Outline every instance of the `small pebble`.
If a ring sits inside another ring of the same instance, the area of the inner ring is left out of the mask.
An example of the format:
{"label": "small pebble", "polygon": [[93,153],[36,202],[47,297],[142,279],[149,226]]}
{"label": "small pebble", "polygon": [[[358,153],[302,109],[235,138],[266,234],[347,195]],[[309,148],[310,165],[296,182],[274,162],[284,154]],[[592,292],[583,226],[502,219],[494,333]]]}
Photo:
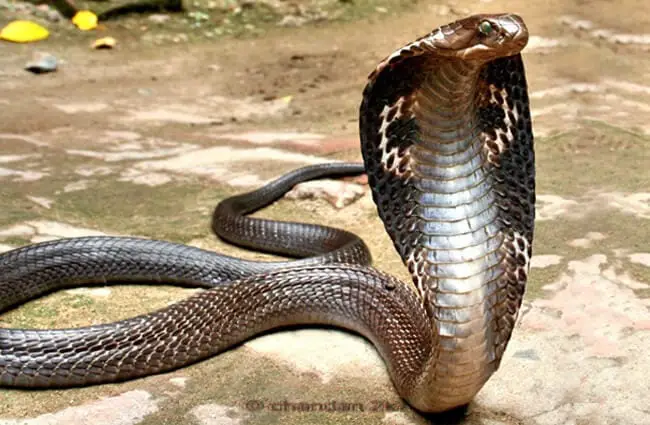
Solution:
{"label": "small pebble", "polygon": [[34,55],[31,61],[26,64],[25,69],[35,74],[40,74],[44,73],[53,72],[57,70],[58,65],[58,61],[56,57],[48,53],[39,52]]}
{"label": "small pebble", "polygon": [[139,94],[145,96],[149,96],[153,94],[153,92],[151,89],[145,88],[140,88],[137,90]]}
{"label": "small pebble", "polygon": [[525,350],[520,350],[514,353],[513,357],[526,359],[535,361],[539,361],[541,359],[540,358],[534,349],[529,349]]}
{"label": "small pebble", "polygon": [[303,25],[304,25],[307,20],[305,18],[293,16],[291,15],[287,15],[282,18],[282,19],[278,24],[278,26],[285,27],[299,27]]}
{"label": "small pebble", "polygon": [[62,21],[63,19],[62,15],[57,11],[55,10],[48,10],[45,14],[46,19],[51,22],[55,22],[56,23]]}
{"label": "small pebble", "polygon": [[172,18],[168,15],[164,14],[153,14],[148,17],[149,21],[150,21],[157,24],[163,24],[170,20]]}

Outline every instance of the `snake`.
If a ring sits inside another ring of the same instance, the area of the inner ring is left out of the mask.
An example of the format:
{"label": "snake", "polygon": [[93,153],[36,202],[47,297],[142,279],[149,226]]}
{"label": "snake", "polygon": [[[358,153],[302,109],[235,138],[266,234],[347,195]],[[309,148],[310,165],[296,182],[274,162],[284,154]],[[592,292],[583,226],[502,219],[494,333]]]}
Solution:
{"label": "snake", "polygon": [[[385,364],[397,393],[413,408],[424,413],[442,412],[469,404],[500,365],[515,326],[525,292],[532,253],[535,212],[535,157],[526,76],[521,53],[528,40],[528,30],[519,14],[475,14],[440,27],[398,49],[377,64],[368,77],[358,114],[362,163],[333,162],[298,168],[253,191],[222,200],[213,211],[212,230],[225,241],[244,247],[286,256],[284,261],[250,261],[178,243],[138,237],[106,236],[66,238],[19,247],[0,255],[0,311],[8,311],[28,301],[63,288],[120,283],[167,284],[205,289],[157,311],[111,323],[64,329],[0,329],[0,386],[11,388],[61,388],[118,382],[175,370],[229,350],[265,332],[296,326],[336,327],[359,334],[374,345]],[[382,223],[412,280],[406,282],[372,266],[370,249],[356,234],[323,225],[264,219],[250,215],[278,199],[299,182],[325,177],[358,175],[366,173],[371,195]]]}

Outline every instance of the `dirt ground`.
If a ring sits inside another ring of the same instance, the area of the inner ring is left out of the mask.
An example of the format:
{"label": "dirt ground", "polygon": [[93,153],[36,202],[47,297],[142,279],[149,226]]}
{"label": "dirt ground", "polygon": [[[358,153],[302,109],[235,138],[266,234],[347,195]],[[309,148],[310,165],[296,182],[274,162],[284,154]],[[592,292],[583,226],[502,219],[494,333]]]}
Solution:
{"label": "dirt ground", "polygon": [[[265,26],[263,32],[213,38],[199,36],[156,44],[156,34],[175,37],[167,27],[154,27],[146,17],[108,23],[100,32],[120,40],[117,50],[93,51],[87,46],[97,35],[63,29],[47,41],[31,45],[0,44],[0,251],[58,237],[100,234],[141,236],[175,241],[251,258],[268,258],[226,246],[209,233],[210,210],[222,197],[249,189],[300,165],[339,160],[360,160],[357,129],[359,103],[368,72],[391,51],[436,27],[472,13],[513,11],[523,16],[533,37],[524,53],[536,139],[538,186],[538,210],[533,269],[521,317],[501,367],[459,421],[469,424],[650,424],[650,365],[646,359],[650,343],[650,34],[650,5],[642,0],[596,1],[459,0],[453,3],[426,1],[369,9],[366,1],[357,18],[311,23],[295,27]],[[0,390],[0,424],[227,424],[403,424],[446,423],[450,418],[423,418],[403,404],[394,390],[375,348],[356,336],[337,331],[307,329],[264,336],[217,357],[178,371],[120,384],[59,391]],[[1,316],[0,327],[65,327],[107,322],[151,311],[187,296],[192,291],[166,287],[112,287],[69,290],[35,301]],[[283,200],[258,215],[274,218],[296,218],[345,228],[361,235],[371,247],[376,266],[406,279],[407,275],[382,228],[366,189],[358,184],[320,188],[348,194],[357,201],[339,210],[326,200]],[[45,50],[63,61],[58,72],[35,76],[22,69],[34,52]],[[300,408],[299,403],[320,406],[336,400],[338,408]],[[10,19],[0,14],[0,26]]]}

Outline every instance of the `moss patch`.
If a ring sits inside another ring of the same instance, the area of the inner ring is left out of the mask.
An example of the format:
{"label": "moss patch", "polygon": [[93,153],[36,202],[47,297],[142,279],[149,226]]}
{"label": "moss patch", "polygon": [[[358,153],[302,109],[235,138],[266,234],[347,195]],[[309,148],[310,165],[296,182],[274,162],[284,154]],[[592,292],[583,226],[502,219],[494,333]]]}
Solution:
{"label": "moss patch", "polygon": [[537,173],[538,193],[548,193],[556,195],[567,195],[579,197],[596,190],[600,192],[617,191],[631,192],[646,191],[650,185],[650,177],[647,172],[650,167],[650,154],[647,147],[650,143],[649,137],[599,121],[585,121],[582,125],[574,130],[551,137],[536,139]]}
{"label": "moss patch", "polygon": [[118,182],[107,178],[98,182],[89,190],[61,194],[49,215],[66,217],[67,222],[104,231],[143,236],[180,242],[186,242],[194,238],[203,236],[209,232],[209,223],[211,212],[218,201],[228,195],[229,191],[210,182],[196,180],[185,183],[173,182],[157,187],[151,187],[124,182]]}
{"label": "moss patch", "polygon": [[[628,260],[624,260],[621,265],[621,266],[617,268],[617,273],[626,273],[633,279],[642,283],[650,285],[650,267],[645,266],[637,263],[632,262]],[[640,297],[645,298],[650,298],[650,286],[649,288],[637,289],[634,290],[635,294]]]}

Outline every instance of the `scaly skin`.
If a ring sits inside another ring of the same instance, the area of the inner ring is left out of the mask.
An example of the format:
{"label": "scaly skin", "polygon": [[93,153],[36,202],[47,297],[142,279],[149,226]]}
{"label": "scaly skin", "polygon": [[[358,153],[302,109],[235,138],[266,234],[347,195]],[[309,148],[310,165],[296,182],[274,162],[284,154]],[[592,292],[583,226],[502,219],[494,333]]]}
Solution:
{"label": "scaly skin", "polygon": [[268,251],[309,258],[287,263],[255,263],[176,244],[132,238],[77,238],[32,245],[0,255],[0,311],[62,287],[110,282],[161,282],[210,288],[183,301],[153,313],[111,324],[66,330],[0,329],[0,385],[39,388],[64,387],[114,382],[172,370],[212,356],[265,331],[289,325],[321,324],[339,326],[359,333],[374,343],[387,365],[396,389],[414,408],[424,412],[440,412],[468,403],[497,368],[509,340],[523,296],[532,252],[535,192],[533,139],[524,70],[520,54],[528,39],[527,29],[518,15],[475,15],[440,28],[391,54],[370,75],[360,110],[360,133],[364,165],[381,220],[413,278],[411,285],[371,268],[368,248],[355,235],[328,227],[255,219],[245,216],[278,198],[297,182],[327,175],[357,174],[364,169],[354,164],[312,166],[291,173],[257,191],[223,201],[214,212],[213,231],[233,243]]}

